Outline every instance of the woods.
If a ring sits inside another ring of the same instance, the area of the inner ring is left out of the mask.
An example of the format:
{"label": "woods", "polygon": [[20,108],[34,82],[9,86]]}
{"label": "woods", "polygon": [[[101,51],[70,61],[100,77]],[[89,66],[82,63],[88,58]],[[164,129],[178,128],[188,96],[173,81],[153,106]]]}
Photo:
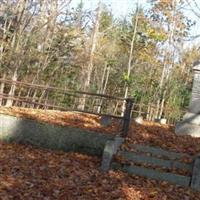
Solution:
{"label": "woods", "polygon": [[[87,10],[84,6],[85,1],[81,1],[76,7],[72,6],[73,0],[64,1],[60,0],[51,1],[47,0],[8,0],[0,2],[0,78],[9,80],[26,82],[33,84],[41,84],[47,87],[52,86],[70,90],[78,90],[115,96],[135,98],[134,115],[142,115],[149,120],[165,118],[171,123],[180,118],[188,105],[191,91],[193,62],[200,58],[198,43],[186,45],[184,41],[191,39],[190,30],[196,23],[185,14],[185,10],[193,6],[188,1],[180,0],[163,0],[149,1],[147,8],[144,8],[140,1],[134,1],[136,9],[124,18],[116,17],[109,6],[100,1],[95,10]],[[45,89],[41,91],[30,89],[25,91],[13,85],[9,86],[1,81],[0,93],[7,93],[10,97],[15,96],[26,98],[39,98],[40,102],[58,100],[71,105],[78,104],[79,109],[84,109],[88,99],[83,95],[79,100],[68,101],[63,95],[52,96]],[[14,103],[12,99],[4,100],[0,98],[0,105],[12,106]],[[96,112],[101,112],[102,100],[96,100]],[[121,112],[125,112],[123,106]]]}

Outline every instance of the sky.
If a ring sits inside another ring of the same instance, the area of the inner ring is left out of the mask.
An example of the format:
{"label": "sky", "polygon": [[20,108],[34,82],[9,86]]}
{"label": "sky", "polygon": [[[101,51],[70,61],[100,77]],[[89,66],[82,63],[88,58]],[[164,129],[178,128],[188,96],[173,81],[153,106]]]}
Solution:
{"label": "sky", "polygon": [[[113,12],[116,17],[123,17],[127,16],[127,14],[134,10],[136,4],[136,0],[101,0],[101,2],[105,3],[107,5],[111,8]],[[82,0],[84,4],[84,8],[88,9],[89,10],[93,9],[92,10],[96,8],[99,1],[100,0]],[[81,2],[81,0],[72,0],[72,5],[74,5],[74,6]],[[147,5],[146,2],[146,0],[139,0],[140,4]]]}
{"label": "sky", "polygon": [[[134,11],[136,4],[137,0],[101,0],[101,2],[105,3],[112,10],[115,17],[125,17],[133,11]],[[186,10],[185,13],[189,18],[196,21],[197,22],[195,26],[193,26],[190,32],[191,35],[199,35],[200,33],[200,18],[196,17],[194,13],[190,10]],[[93,10],[96,8],[99,1],[100,0],[82,0],[83,2],[84,4],[84,8],[88,10]],[[196,12],[200,14],[200,0],[196,0],[196,2],[199,7],[195,6],[193,0],[188,0],[190,1],[192,6]],[[144,8],[147,8],[148,6],[147,0],[138,0],[139,4]],[[200,43],[200,37],[190,42],[186,42],[188,46],[192,45],[191,46],[195,43]],[[72,7],[76,7],[81,1],[81,0],[76,0],[72,0],[71,5]]]}

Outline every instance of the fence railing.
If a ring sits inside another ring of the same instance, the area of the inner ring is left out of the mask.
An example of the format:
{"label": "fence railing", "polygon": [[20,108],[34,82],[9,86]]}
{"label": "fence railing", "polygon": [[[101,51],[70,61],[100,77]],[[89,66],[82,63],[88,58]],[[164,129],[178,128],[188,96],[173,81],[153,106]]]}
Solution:
{"label": "fence railing", "polygon": [[49,109],[65,111],[76,111],[86,113],[118,119],[122,121],[121,126],[120,132],[121,136],[126,137],[128,133],[128,128],[130,123],[132,106],[133,106],[133,99],[129,98],[114,97],[109,95],[80,91],[75,91],[62,88],[54,87],[47,85],[42,85],[23,82],[19,81],[15,81],[3,79],[0,79],[0,106],[13,106],[30,108],[45,109]]}

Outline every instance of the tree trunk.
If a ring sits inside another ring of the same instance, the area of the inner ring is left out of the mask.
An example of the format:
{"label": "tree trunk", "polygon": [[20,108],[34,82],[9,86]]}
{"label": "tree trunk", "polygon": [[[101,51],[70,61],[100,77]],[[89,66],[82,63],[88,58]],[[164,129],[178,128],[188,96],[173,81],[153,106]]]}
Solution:
{"label": "tree trunk", "polygon": [[[133,54],[133,49],[136,36],[138,24],[139,12],[139,7],[138,2],[137,0],[136,14],[134,28],[133,36],[132,37],[130,50],[128,63],[127,70],[127,76],[129,80],[131,69],[132,60]],[[128,93],[129,87],[127,84],[127,82],[125,88],[124,98],[127,98],[128,97]],[[126,105],[126,101],[124,101],[122,106],[122,110],[121,114],[123,117],[125,109]]]}
{"label": "tree trunk", "polygon": [[[16,84],[13,83],[11,86],[9,93],[8,92],[9,97],[10,97],[14,96],[16,88]],[[13,81],[17,81],[18,75],[18,68],[16,68],[13,75],[12,80]],[[13,103],[13,100],[12,99],[8,99],[6,102],[6,106],[5,104],[6,107],[11,107]]]}
{"label": "tree trunk", "polygon": [[[5,84],[4,82],[1,82],[0,89],[0,95],[3,95],[4,94],[4,90]],[[3,97],[1,97],[0,100],[0,106],[4,105],[3,104]],[[6,73],[4,73],[2,79],[5,79],[6,77]]]}
{"label": "tree trunk", "polygon": [[[105,81],[103,81],[102,86],[101,94],[105,94],[105,93],[107,86],[109,78],[110,72],[110,67],[111,66],[107,67],[106,72],[106,77],[104,76],[105,77]],[[103,102],[103,100],[101,99],[97,108],[97,113],[100,113]],[[103,84],[104,82],[104,86]]]}
{"label": "tree trunk", "polygon": [[[94,66],[94,54],[96,49],[98,33],[99,31],[99,26],[101,11],[101,1],[99,0],[99,2],[97,10],[96,22],[94,28],[92,39],[92,44],[90,52],[88,66],[87,65],[87,70],[86,74],[84,73],[82,73],[86,75],[85,83],[84,81],[83,85],[84,83],[83,89],[84,91],[88,91],[90,86],[91,78]],[[83,110],[84,110],[86,101],[86,95],[83,95],[79,102],[78,109]]]}
{"label": "tree trunk", "polygon": [[[168,36],[167,45],[165,49],[164,62],[162,73],[159,85],[158,99],[157,102],[156,117],[159,118],[161,117],[164,107],[164,105],[167,89],[168,83],[170,78],[170,74],[172,70],[174,63],[174,49],[173,45],[174,41],[174,34],[176,22],[176,17],[175,19],[176,14],[177,4],[177,0],[172,0],[172,23],[169,25],[168,30],[169,31]],[[168,61],[169,59],[170,63]],[[164,87],[166,88],[163,88]]]}

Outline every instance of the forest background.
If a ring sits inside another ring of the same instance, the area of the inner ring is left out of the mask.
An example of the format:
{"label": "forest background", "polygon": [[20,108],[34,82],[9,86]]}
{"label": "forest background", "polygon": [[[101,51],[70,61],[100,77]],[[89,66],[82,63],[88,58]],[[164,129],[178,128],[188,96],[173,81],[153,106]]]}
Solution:
{"label": "forest background", "polygon": [[[40,0],[0,0],[0,78],[11,80],[58,87],[70,90],[78,90],[115,96],[134,98],[136,115],[141,115],[150,120],[157,118],[166,118],[170,123],[179,120],[188,106],[192,87],[193,63],[200,58],[198,26],[200,15],[200,6],[198,1],[176,0],[125,1],[121,0],[112,1]],[[47,94],[28,91],[25,95],[14,86],[6,87],[5,82],[0,83],[0,93],[6,93],[10,96],[23,95],[28,98],[30,97],[47,98]],[[12,99],[5,102],[0,99],[0,104],[13,105]],[[82,102],[82,109],[86,102]],[[60,97],[56,97],[58,102]]]}

